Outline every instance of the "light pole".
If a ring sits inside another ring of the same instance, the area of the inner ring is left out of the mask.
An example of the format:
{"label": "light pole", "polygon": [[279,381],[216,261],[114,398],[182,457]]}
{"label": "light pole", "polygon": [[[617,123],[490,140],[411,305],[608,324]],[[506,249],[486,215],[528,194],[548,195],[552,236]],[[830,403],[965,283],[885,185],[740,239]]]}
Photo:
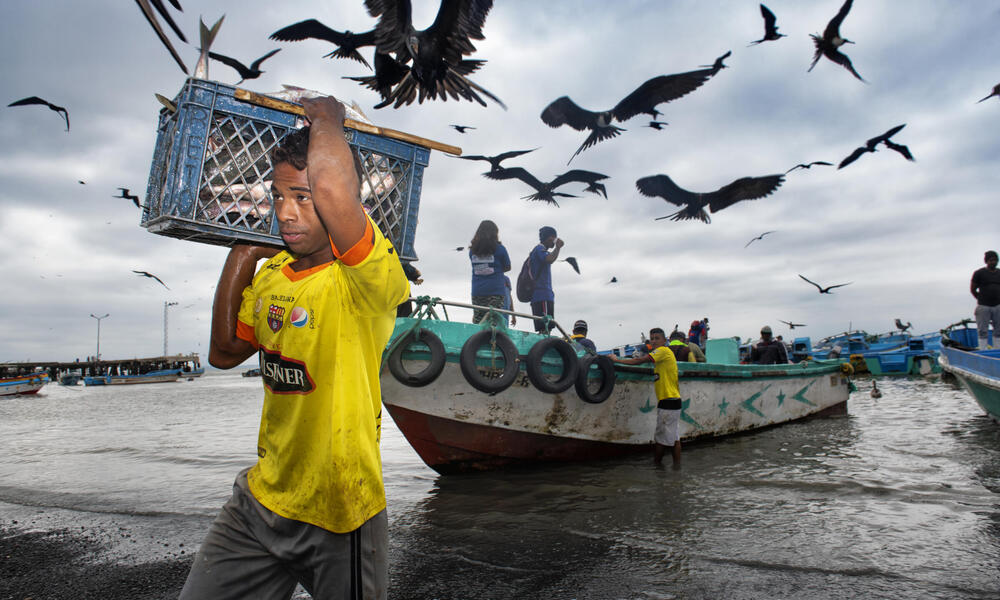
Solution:
{"label": "light pole", "polygon": [[96,319],[98,324],[97,327],[97,345],[96,352],[95,361],[100,361],[100,355],[99,351],[100,347],[100,323],[102,319],[107,318],[110,314],[106,314],[100,317],[97,316],[92,313],[91,312],[90,316]]}
{"label": "light pole", "polygon": [[168,315],[168,307],[177,305],[179,302],[166,302],[165,300],[164,305],[163,330],[163,356],[167,356],[168,348],[168,335],[167,331]]}

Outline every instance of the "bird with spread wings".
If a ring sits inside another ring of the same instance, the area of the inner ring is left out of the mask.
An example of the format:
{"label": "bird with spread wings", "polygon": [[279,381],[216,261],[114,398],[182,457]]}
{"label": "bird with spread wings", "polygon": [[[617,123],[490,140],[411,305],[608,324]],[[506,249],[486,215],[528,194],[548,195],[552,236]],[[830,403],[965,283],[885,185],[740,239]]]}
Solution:
{"label": "bird with spread wings", "polygon": [[375,108],[382,108],[391,104],[395,108],[428,99],[466,99],[487,106],[480,93],[506,109],[506,105],[497,97],[466,77],[484,65],[486,61],[462,58],[477,50],[470,40],[485,40],[482,29],[494,0],[442,0],[435,20],[431,26],[423,30],[415,29],[412,22],[412,9],[410,0],[364,0],[370,16],[380,19],[375,27],[375,75],[367,77],[348,77],[377,92],[384,98]]}
{"label": "bird with spread wings", "polygon": [[501,168],[495,171],[484,173],[485,177],[498,180],[519,179],[537,191],[521,198],[534,201],[544,201],[559,206],[554,197],[578,197],[574,195],[555,191],[559,187],[570,182],[579,182],[588,184],[584,191],[589,191],[607,198],[606,187],[598,181],[608,178],[608,176],[590,171],[576,169],[568,171],[547,182],[543,182],[521,167]]}
{"label": "bird with spread wings", "polygon": [[550,127],[557,128],[565,124],[579,131],[589,130],[590,134],[569,160],[567,164],[581,152],[602,141],[618,136],[624,129],[613,125],[614,121],[623,122],[640,114],[648,114],[655,120],[661,113],[655,107],[662,103],[667,103],[687,95],[702,85],[722,68],[714,66],[678,74],[664,75],[649,79],[625,97],[609,110],[598,112],[590,111],[580,107],[567,96],[562,96],[548,105],[541,114],[541,120]]}
{"label": "bird with spread wings", "polygon": [[854,162],[861,156],[866,153],[872,153],[876,152],[878,143],[882,143],[887,147],[897,152],[909,161],[915,160],[907,146],[894,143],[889,139],[904,128],[906,124],[902,124],[893,128],[882,134],[869,139],[864,146],[858,147],[848,156],[844,158],[838,166],[838,170],[843,168]]}
{"label": "bird with spread wings", "polygon": [[822,35],[810,34],[815,46],[814,56],[809,71],[813,69],[820,59],[824,56],[833,62],[842,66],[850,72],[858,79],[863,82],[865,81],[854,68],[848,56],[839,51],[840,47],[845,44],[854,42],[842,37],[839,32],[839,28],[852,6],[852,0],[846,0],[838,12],[828,23]]}
{"label": "bird with spread wings", "polygon": [[779,174],[756,177],[742,177],[714,191],[705,193],[696,193],[680,188],[668,175],[660,174],[641,178],[636,181],[636,187],[644,196],[659,197],[670,203],[683,208],[678,212],[655,219],[658,220],[669,218],[674,221],[698,219],[707,224],[711,222],[706,206],[712,214],[745,200],[754,200],[771,195],[784,182],[784,174]]}
{"label": "bird with spread wings", "polygon": [[279,48],[271,51],[257,59],[248,67],[239,61],[230,57],[213,52],[209,52],[208,56],[213,59],[233,68],[240,74],[241,80],[235,84],[237,85],[248,79],[254,79],[259,77],[265,72],[260,69],[260,65],[266,60],[281,50]]}
{"label": "bird with spread wings", "polygon": [[31,105],[42,105],[59,114],[64,118],[66,125],[66,131],[68,132],[70,128],[68,113],[67,109],[49,102],[37,96],[31,96],[8,104],[8,107],[13,107]]}

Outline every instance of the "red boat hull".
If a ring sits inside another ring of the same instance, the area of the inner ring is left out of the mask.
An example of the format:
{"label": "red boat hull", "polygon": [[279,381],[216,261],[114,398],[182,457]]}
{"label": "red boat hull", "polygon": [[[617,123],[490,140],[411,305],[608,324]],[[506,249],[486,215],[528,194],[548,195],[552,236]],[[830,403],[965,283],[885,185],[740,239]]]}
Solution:
{"label": "red boat hull", "polygon": [[448,474],[495,469],[499,467],[542,462],[570,462],[618,457],[645,451],[651,453],[651,445],[617,444],[560,437],[512,430],[432,416],[397,406],[385,405],[391,416],[408,441],[425,463],[439,473]]}

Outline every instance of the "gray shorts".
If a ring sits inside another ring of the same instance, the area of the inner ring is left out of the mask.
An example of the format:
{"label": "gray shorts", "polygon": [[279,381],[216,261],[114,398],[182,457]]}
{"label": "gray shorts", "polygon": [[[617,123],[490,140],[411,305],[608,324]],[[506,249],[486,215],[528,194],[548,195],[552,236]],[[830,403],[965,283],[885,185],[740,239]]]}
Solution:
{"label": "gray shorts", "polygon": [[387,515],[385,510],[371,518],[355,531],[343,534],[332,533],[314,525],[281,517],[259,503],[247,487],[246,470],[239,474],[233,488],[233,493],[212,525],[198,552],[180,596],[180,600],[241,600],[245,599],[288,600],[299,582],[316,600],[383,599],[387,598],[387,556],[388,538]]}
{"label": "gray shorts", "polygon": [[679,423],[681,410],[657,408],[657,423],[654,437],[654,441],[658,444],[672,447],[679,439]]}

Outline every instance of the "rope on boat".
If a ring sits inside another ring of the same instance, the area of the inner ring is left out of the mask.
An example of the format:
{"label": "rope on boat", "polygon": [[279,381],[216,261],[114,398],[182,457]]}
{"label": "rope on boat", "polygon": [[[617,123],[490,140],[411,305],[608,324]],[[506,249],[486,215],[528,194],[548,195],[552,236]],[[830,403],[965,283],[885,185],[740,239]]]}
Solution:
{"label": "rope on boat", "polygon": [[[415,321],[412,326],[394,339],[389,345],[383,353],[380,365],[380,372],[385,368],[388,358],[392,353],[410,333],[420,328],[421,324],[425,317],[439,319],[432,308],[441,301],[440,297],[420,296],[413,299],[419,305],[414,316]],[[445,315],[447,319],[447,313]]]}

